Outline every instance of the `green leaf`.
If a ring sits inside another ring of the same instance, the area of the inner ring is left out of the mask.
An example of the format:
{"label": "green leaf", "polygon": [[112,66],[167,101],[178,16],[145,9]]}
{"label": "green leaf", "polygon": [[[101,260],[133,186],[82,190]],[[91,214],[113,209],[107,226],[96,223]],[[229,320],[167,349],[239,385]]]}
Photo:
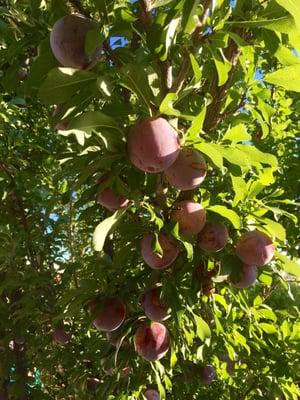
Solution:
{"label": "green leaf", "polygon": [[196,325],[196,333],[199,338],[203,341],[205,341],[205,342],[211,338],[211,331],[209,325],[200,317],[193,313],[194,318]]}
{"label": "green leaf", "polygon": [[296,55],[292,53],[290,49],[286,47],[281,44],[280,43],[276,51],[275,56],[282,65],[283,63],[283,66],[289,66],[297,64],[300,64],[300,60]]}
{"label": "green leaf", "polygon": [[144,104],[148,109],[151,115],[151,101],[153,100],[153,96],[148,82],[147,76],[147,72],[144,66],[136,64],[125,64],[121,69],[121,77],[119,81],[120,85],[125,87],[130,90],[137,95],[137,96]]}
{"label": "green leaf", "polygon": [[246,198],[247,194],[248,191],[246,182],[244,180],[241,176],[235,176],[231,174],[230,175],[232,181],[233,189],[235,193],[235,196],[232,204],[234,208],[239,202],[244,200]]}
{"label": "green leaf", "polygon": [[166,61],[167,57],[168,57],[168,53],[171,46],[175,41],[176,33],[177,28],[180,21],[180,18],[174,18],[176,19],[172,19],[168,26],[165,29],[165,49],[164,54],[160,57],[161,61]]}
{"label": "green leaf", "polygon": [[121,209],[116,211],[113,215],[107,218],[99,224],[97,226],[94,232],[93,237],[93,244],[96,251],[102,251],[107,236],[117,224],[122,216],[123,216],[127,209]]}
{"label": "green leaf", "polygon": [[69,68],[56,68],[51,70],[48,74],[46,79],[39,89],[39,97],[43,103],[48,104],[58,104],[63,102],[70,98],[74,94],[81,88],[85,87],[89,83],[93,81],[96,83],[97,76],[91,72]]}
{"label": "green leaf", "polygon": [[195,79],[195,84],[199,83],[201,81],[202,75],[202,74],[199,63],[198,62],[194,55],[191,52],[189,55]]}
{"label": "green leaf", "polygon": [[118,130],[119,132],[124,133],[120,127],[113,118],[110,117],[99,111],[89,111],[80,115],[72,120],[69,125],[70,129],[77,129],[82,130],[89,133],[96,129],[102,128]]}
{"label": "green leaf", "polygon": [[245,154],[237,148],[233,146],[228,147],[217,144],[212,144],[212,146],[216,148],[229,163],[234,164],[240,166],[249,166],[249,161]]}
{"label": "green leaf", "polygon": [[159,7],[164,6],[168,4],[174,0],[153,0],[151,6],[152,9]]}
{"label": "green leaf", "polygon": [[226,21],[224,25],[238,26],[248,28],[263,28],[284,33],[291,33],[296,31],[296,26],[293,17],[289,16],[284,16],[272,19],[268,19],[251,21]]}
{"label": "green leaf", "polygon": [[194,147],[198,149],[200,151],[208,156],[212,162],[217,168],[222,169],[223,167],[223,159],[222,155],[214,145],[209,143],[199,143],[194,145]]}
{"label": "green leaf", "polygon": [[238,142],[247,141],[251,140],[251,136],[247,133],[246,126],[243,124],[238,124],[227,131],[223,137],[223,140],[229,140],[233,142]]}
{"label": "green leaf", "polygon": [[276,258],[281,261],[281,266],[283,270],[287,273],[295,276],[298,278],[300,278],[300,264],[292,260],[286,256],[281,253],[279,253],[278,250],[275,254]]}
{"label": "green leaf", "polygon": [[272,154],[266,153],[261,151],[254,146],[252,145],[241,144],[237,144],[236,147],[245,154],[251,164],[254,163],[258,162],[262,164],[266,164],[276,168],[278,167],[278,162],[276,157]]}
{"label": "green leaf", "polygon": [[227,82],[228,78],[229,71],[231,70],[232,66],[226,59],[221,52],[221,50],[219,50],[219,54],[215,49],[210,48],[217,71],[218,75],[218,86],[222,86],[223,85]]}
{"label": "green leaf", "polygon": [[215,205],[207,207],[207,210],[217,213],[223,217],[229,220],[236,229],[240,229],[241,225],[240,217],[238,215],[235,211],[229,209],[224,206],[220,205]]}
{"label": "green leaf", "polygon": [[[183,29],[184,33],[191,34],[195,29],[197,25],[197,21],[198,19],[196,11],[199,5],[200,1],[198,0],[190,0],[186,2],[185,1],[183,9],[183,13],[181,21],[182,31]],[[195,18],[196,16],[196,20],[195,22]]]}
{"label": "green leaf", "polygon": [[272,334],[277,333],[277,327],[273,325],[266,323],[259,323],[258,325],[264,332],[268,334]]}
{"label": "green leaf", "polygon": [[272,220],[268,218],[261,218],[260,220],[265,224],[264,227],[266,229],[270,232],[271,235],[275,237],[284,242],[286,239],[286,232],[284,227],[279,223]]}
{"label": "green leaf", "polygon": [[288,90],[300,93],[300,66],[299,64],[291,66],[285,67],[276,71],[272,73],[267,74],[264,78],[265,81],[272,84],[283,87],[287,90]]}
{"label": "green leaf", "polygon": [[173,107],[173,103],[177,101],[178,99],[178,95],[175,93],[168,93],[163,100],[160,106],[160,112],[163,114],[171,116],[177,116],[177,117],[181,116],[181,112]]}
{"label": "green leaf", "polygon": [[193,140],[199,137],[199,136],[202,131],[203,126],[206,114],[207,109],[206,104],[207,106],[207,102],[205,102],[200,112],[195,118],[192,122],[192,123],[186,134],[186,140]]}
{"label": "green leaf", "polygon": [[300,31],[300,4],[298,0],[276,0],[277,3],[288,11],[293,18],[297,26],[299,31]]}

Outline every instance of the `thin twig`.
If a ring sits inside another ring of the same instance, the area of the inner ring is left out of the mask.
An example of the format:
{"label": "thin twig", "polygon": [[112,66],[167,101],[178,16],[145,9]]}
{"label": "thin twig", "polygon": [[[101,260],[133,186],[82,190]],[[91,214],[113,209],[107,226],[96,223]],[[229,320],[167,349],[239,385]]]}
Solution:
{"label": "thin twig", "polygon": [[80,0],[68,0],[70,4],[71,4],[75,11],[87,17],[88,18],[90,18],[90,13],[82,4]]}
{"label": "thin twig", "polygon": [[[192,35],[192,43],[198,47],[200,46],[203,39],[203,29],[206,23],[209,16],[209,12],[212,4],[212,0],[206,0],[203,6],[204,10],[197,27]],[[178,76],[176,80],[172,86],[170,91],[176,93],[180,91],[184,83],[184,82],[188,75],[191,66],[190,61],[187,55],[183,60],[183,62],[178,74]],[[192,52],[194,50],[193,46],[189,48]]]}

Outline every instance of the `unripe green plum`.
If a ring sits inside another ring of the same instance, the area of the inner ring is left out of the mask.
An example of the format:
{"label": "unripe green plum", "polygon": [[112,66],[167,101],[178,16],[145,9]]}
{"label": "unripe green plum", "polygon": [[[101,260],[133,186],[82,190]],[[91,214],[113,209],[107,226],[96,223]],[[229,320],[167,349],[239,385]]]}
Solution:
{"label": "unripe green plum", "polygon": [[147,389],[144,393],[144,397],[148,400],[160,400],[160,396],[158,392],[156,390],[152,389]]}
{"label": "unripe green plum", "polygon": [[50,43],[52,51],[55,57],[60,63],[62,66],[83,69],[87,67],[91,61],[91,57],[88,56],[85,51],[85,43],[88,32],[96,28],[96,22],[77,14],[71,14],[63,17],[56,22],[53,27],[50,36]]}
{"label": "unripe green plum", "polygon": [[142,302],[142,306],[146,315],[150,320],[155,321],[163,321],[167,319],[168,318],[168,314],[166,305],[161,302],[160,295],[161,290],[159,287],[155,287],[146,292],[143,297]]}
{"label": "unripe green plum", "polygon": [[205,224],[203,230],[199,233],[198,240],[198,244],[201,249],[210,252],[216,252],[222,250],[226,245],[228,241],[228,231],[226,227],[223,223],[213,223],[209,222]]}
{"label": "unripe green plum", "polygon": [[200,383],[203,384],[208,385],[214,380],[215,376],[215,370],[213,366],[212,365],[208,365],[200,368]]}
{"label": "unripe green plum", "polygon": [[162,234],[158,234],[158,240],[163,252],[162,256],[156,255],[152,249],[152,243],[154,239],[154,235],[148,234],[141,240],[141,253],[144,260],[147,265],[154,269],[162,269],[167,267],[173,263],[177,257],[179,251],[177,243],[173,237]]}
{"label": "unripe green plum", "polygon": [[154,361],[159,360],[166,355],[169,349],[170,345],[170,338],[169,333],[166,327],[162,324],[158,322],[151,322],[151,324],[144,323],[138,327],[134,338],[135,348],[137,352],[140,356],[148,361]]}
{"label": "unripe green plum", "polygon": [[206,212],[204,208],[198,203],[190,200],[186,200],[179,202],[175,205],[175,209],[172,212],[170,217],[172,222],[178,222],[179,226],[179,231],[181,235],[188,236],[192,236],[200,232],[203,228],[205,224],[206,218]]}
{"label": "unripe green plum", "polygon": [[183,191],[187,190],[191,190],[196,188],[202,183],[206,176],[207,170],[207,166],[204,158],[201,153],[194,149],[190,148],[185,148],[180,151],[179,155],[174,163],[165,171],[165,175],[169,183],[176,188]]}
{"label": "unripe green plum", "polygon": [[245,264],[243,264],[242,267],[240,279],[236,282],[231,279],[233,278],[229,278],[233,286],[241,289],[250,287],[256,281],[257,277],[257,268],[258,267]]}
{"label": "unripe green plum", "polygon": [[271,239],[266,234],[259,231],[251,231],[243,234],[236,246],[236,254],[245,264],[258,266],[262,266],[270,262],[274,255],[275,247]]}
{"label": "unripe green plum", "polygon": [[95,318],[92,324],[100,331],[113,331],[119,328],[122,324],[124,322],[126,310],[125,306],[121,299],[117,297],[111,298],[106,298],[102,300],[94,299],[89,305],[89,309]]}
{"label": "unripe green plum", "polygon": [[139,121],[130,131],[127,146],[129,159],[140,170],[150,173],[157,173],[165,170],[172,165],[178,156],[180,147],[176,130],[162,117],[155,117],[153,118],[149,118]]}

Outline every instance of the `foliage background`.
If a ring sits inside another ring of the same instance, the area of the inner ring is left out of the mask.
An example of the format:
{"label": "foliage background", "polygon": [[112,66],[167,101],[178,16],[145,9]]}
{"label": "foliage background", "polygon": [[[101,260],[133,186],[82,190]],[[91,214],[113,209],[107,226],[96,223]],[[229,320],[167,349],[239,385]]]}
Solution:
{"label": "foliage background", "polygon": [[[95,397],[101,399],[139,399],[145,387],[156,387],[162,398],[297,399],[299,395],[299,261],[299,170],[300,48],[300,9],[297,1],[204,1],[164,0],[133,2],[123,0],[69,1],[1,1],[0,36],[1,99],[0,106],[0,259],[0,383],[12,398],[86,399],[88,395],[84,386],[88,376],[101,378],[101,385]],[[209,175],[198,191],[182,195],[171,188],[162,199],[158,189],[166,184],[161,176],[144,174],[135,169],[127,159],[125,142],[129,128],[137,119],[162,113],[177,127],[183,143],[193,146],[204,154],[209,166]],[[142,263],[138,243],[147,230],[176,232],[168,222],[167,211],[178,197],[191,196],[206,208],[210,220],[224,221],[229,228],[231,241],[225,250],[212,256],[199,252],[193,243],[181,241],[180,256],[172,269],[161,272],[153,271]],[[49,32],[55,21],[73,10],[94,17],[100,26],[87,38],[86,48],[91,54],[101,41],[103,50],[95,67],[86,72],[60,67],[52,55],[49,44]],[[172,349],[161,362],[147,363],[135,354],[132,338],[143,313],[139,303],[142,294],[158,280],[162,283],[163,295],[171,309],[171,318],[166,322],[172,337]],[[276,257],[267,267],[261,268],[257,284],[249,290],[239,290],[230,286],[224,277],[234,268],[232,256],[235,244],[241,233],[253,225],[273,236],[277,246]],[[85,305],[97,293],[120,294],[126,302],[129,315],[122,330],[127,345],[118,351],[107,342],[106,337],[93,328]],[[112,171],[112,187],[132,200],[132,205],[125,213],[117,212],[112,219],[94,200],[100,190],[95,178],[104,171]],[[215,294],[205,293],[195,269],[199,264],[210,270],[216,265],[220,273],[214,278]],[[53,343],[53,327],[62,319],[71,329],[73,337],[69,346],[61,347]],[[216,366],[217,378],[209,388],[198,383],[199,366],[208,364]],[[225,353],[236,360],[234,376],[229,375],[222,358]],[[71,130],[58,132],[54,126],[64,117],[69,121]],[[53,117],[54,104],[64,103],[62,112]],[[122,377],[120,371],[128,365],[133,369],[129,376]],[[110,236],[105,235],[117,219]]]}

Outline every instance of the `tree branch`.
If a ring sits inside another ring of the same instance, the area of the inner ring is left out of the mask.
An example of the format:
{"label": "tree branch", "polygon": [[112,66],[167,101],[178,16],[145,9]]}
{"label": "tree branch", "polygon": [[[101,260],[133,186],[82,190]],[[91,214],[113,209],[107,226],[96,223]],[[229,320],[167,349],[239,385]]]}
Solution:
{"label": "tree branch", "polygon": [[204,131],[208,132],[216,127],[220,123],[222,119],[220,113],[222,106],[227,94],[229,89],[235,72],[239,57],[241,53],[241,50],[236,44],[232,39],[226,51],[225,55],[227,59],[231,63],[232,67],[228,75],[228,78],[224,85],[218,87],[217,78],[214,81],[211,89],[212,103],[208,106],[206,116],[203,127]]}
{"label": "tree branch", "polygon": [[85,8],[82,4],[80,0],[68,0],[68,1],[74,9],[77,12],[87,17],[88,18],[90,18],[90,12],[86,9]]}
{"label": "tree branch", "polygon": [[[206,23],[209,16],[209,12],[212,5],[212,0],[206,0],[203,5],[204,9],[203,14],[200,19],[197,27],[192,35],[192,42],[195,47],[196,44],[196,48],[199,48],[203,39],[203,29]],[[184,59],[176,80],[172,86],[170,91],[176,93],[180,91],[189,72],[191,66],[190,61],[188,56],[184,58]],[[191,52],[195,50],[192,45],[190,48]]]}
{"label": "tree branch", "polygon": [[10,201],[10,208],[14,215],[20,222],[24,230],[25,234],[25,240],[29,259],[32,265],[37,270],[39,266],[36,257],[33,245],[32,243],[30,230],[28,224],[28,220],[27,215],[25,211],[22,198],[17,190],[16,183],[13,175],[10,170],[1,159],[0,162],[0,167],[6,174],[9,178],[14,188],[9,192],[8,197]]}

